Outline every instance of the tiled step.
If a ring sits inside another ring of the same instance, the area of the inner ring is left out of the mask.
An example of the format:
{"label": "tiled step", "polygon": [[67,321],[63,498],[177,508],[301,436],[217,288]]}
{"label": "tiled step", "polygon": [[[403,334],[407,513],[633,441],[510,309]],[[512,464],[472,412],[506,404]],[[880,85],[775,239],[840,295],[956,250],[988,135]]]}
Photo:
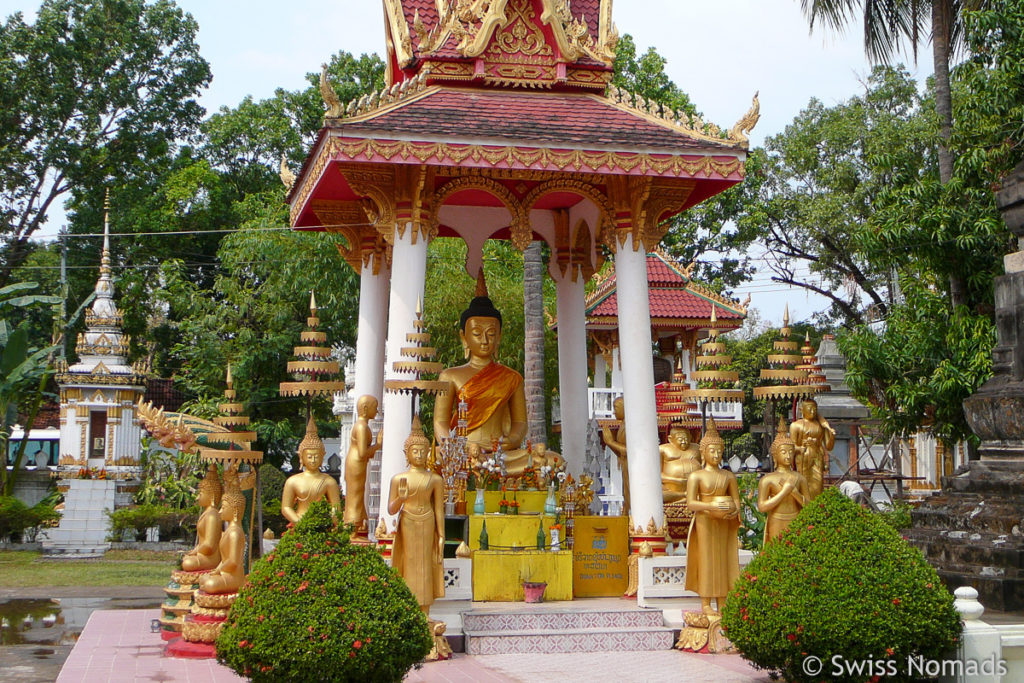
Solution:
{"label": "tiled step", "polygon": [[643,651],[671,649],[674,643],[674,634],[671,628],[665,627],[661,610],[626,610],[556,611],[515,611],[505,612],[471,611],[462,614],[467,654],[562,653],[580,652]]}
{"label": "tiled step", "polygon": [[468,632],[473,631],[552,631],[594,629],[610,629],[656,627],[664,626],[662,611],[656,610],[607,610],[605,611],[587,611],[485,612],[471,611],[463,613],[463,630]]}
{"label": "tiled step", "polygon": [[536,653],[557,653],[666,650],[673,648],[674,636],[672,629],[661,627],[619,629],[591,629],[556,631],[466,632],[466,653],[474,655]]}

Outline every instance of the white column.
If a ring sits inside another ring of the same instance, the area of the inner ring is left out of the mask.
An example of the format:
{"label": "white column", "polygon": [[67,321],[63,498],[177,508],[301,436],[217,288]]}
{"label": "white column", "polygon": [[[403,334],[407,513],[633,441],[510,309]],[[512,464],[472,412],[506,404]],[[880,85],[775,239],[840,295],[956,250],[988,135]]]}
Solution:
{"label": "white column", "polygon": [[595,357],[594,370],[594,375],[593,388],[607,388],[607,366],[604,354],[600,352],[598,352]]}
{"label": "white column", "polygon": [[[623,386],[622,381],[622,372],[620,346],[613,347],[612,354],[611,383],[611,388],[621,390]],[[652,368],[652,378],[653,376],[653,366]]]}
{"label": "white column", "polygon": [[[413,244],[414,226],[410,222],[401,238],[396,230],[393,249],[393,271],[390,288],[384,379],[400,378],[392,369],[393,362],[399,359],[401,348],[410,345],[405,336],[412,331],[417,303],[423,298],[426,263],[427,241],[419,234]],[[385,392],[382,401],[383,413],[381,471],[381,518],[387,518],[388,531],[395,531],[394,518],[386,514],[386,492],[394,475],[406,469],[403,445],[410,432],[412,417],[410,396]]]}
{"label": "white column", "polygon": [[[374,395],[381,403],[383,395],[383,384],[385,368],[385,344],[386,340],[390,270],[386,263],[380,263],[379,272],[375,275],[373,271],[376,259],[384,260],[383,255],[377,252],[362,268],[360,279],[359,319],[356,346],[354,395],[355,399],[367,394]],[[355,407],[353,403],[353,415],[355,415]],[[348,447],[346,442],[343,449]]]}
{"label": "white column", "polygon": [[559,391],[561,411],[562,439],[561,450],[569,471],[578,479],[584,465],[588,414],[588,399],[584,278],[579,274],[574,282],[570,272],[576,267],[571,265],[566,275],[556,281],[558,328]]}
{"label": "white column", "polygon": [[634,252],[631,234],[618,248],[615,258],[617,287],[619,340],[627,442],[631,512],[635,524],[644,528],[652,518],[659,529],[664,523],[656,407],[654,389],[646,250],[642,247]]}

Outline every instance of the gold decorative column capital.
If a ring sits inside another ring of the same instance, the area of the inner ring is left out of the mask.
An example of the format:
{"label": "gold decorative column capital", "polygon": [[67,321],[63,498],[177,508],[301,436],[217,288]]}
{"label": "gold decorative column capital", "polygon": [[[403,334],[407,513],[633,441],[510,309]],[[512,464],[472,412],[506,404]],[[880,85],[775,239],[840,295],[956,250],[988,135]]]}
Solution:
{"label": "gold decorative column capital", "polygon": [[614,224],[610,234],[603,235],[603,241],[614,253],[624,243],[627,236],[632,236],[633,251],[638,251],[642,246],[647,252],[657,248],[669,225],[662,220],[679,212],[685,205],[696,184],[693,180],[685,181],[637,176],[612,176],[608,183],[608,193],[614,209]]}

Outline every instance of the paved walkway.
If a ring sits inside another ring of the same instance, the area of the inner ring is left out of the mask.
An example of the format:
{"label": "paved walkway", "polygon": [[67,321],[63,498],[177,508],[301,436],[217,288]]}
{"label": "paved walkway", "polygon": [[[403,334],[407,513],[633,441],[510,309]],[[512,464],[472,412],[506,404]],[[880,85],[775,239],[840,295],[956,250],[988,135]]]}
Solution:
{"label": "paved walkway", "polygon": [[[647,682],[684,680],[694,683],[760,683],[770,680],[751,669],[739,656],[703,656],[670,651],[529,655],[457,656],[446,662],[431,663],[411,672],[405,680],[410,683],[478,683],[591,681],[595,679]],[[224,683],[244,680],[213,660],[182,660],[163,656],[164,641],[149,629],[151,620],[159,616],[159,610],[104,610],[94,612],[57,678],[58,683],[144,681],[195,683],[200,682]]]}

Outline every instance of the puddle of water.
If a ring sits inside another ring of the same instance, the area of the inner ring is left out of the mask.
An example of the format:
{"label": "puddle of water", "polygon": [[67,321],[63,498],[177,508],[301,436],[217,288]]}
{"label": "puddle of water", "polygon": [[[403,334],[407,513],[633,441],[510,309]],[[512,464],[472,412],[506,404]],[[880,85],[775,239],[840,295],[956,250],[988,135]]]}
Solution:
{"label": "puddle of water", "polygon": [[[62,598],[58,599],[16,599],[0,600],[0,645],[21,645],[25,644],[44,646],[71,645],[76,642],[92,612],[99,609],[152,609],[160,606],[160,600],[147,598]],[[41,659],[53,655],[53,650],[40,648],[31,653]]]}

